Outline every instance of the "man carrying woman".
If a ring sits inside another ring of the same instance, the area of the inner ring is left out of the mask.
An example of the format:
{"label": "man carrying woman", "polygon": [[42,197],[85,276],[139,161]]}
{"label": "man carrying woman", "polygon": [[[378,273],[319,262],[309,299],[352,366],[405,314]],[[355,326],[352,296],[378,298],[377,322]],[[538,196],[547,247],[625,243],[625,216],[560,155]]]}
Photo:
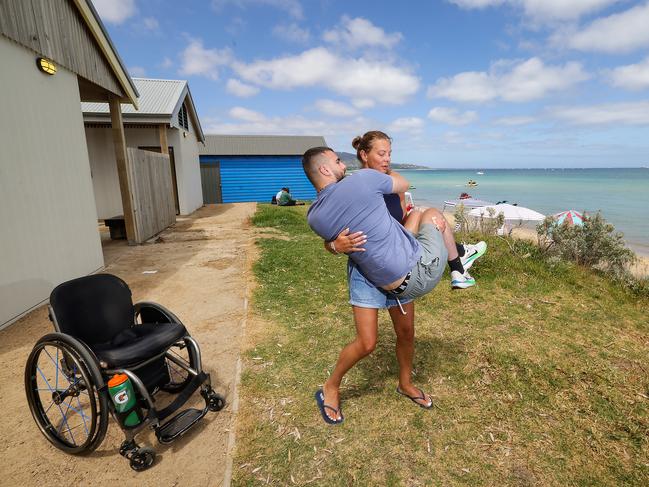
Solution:
{"label": "man carrying woman", "polygon": [[[355,364],[375,349],[378,332],[378,309],[388,308],[396,334],[396,353],[399,366],[399,381],[397,392],[409,398],[423,408],[432,408],[432,400],[411,382],[414,347],[414,297],[424,294],[433,288],[441,276],[447,256],[458,288],[469,287],[475,283],[466,271],[478,257],[484,253],[486,246],[483,241],[476,246],[456,245],[452,233],[443,216],[437,210],[413,211],[404,218],[403,192],[409,187],[405,179],[395,173],[390,174],[391,141],[386,134],[374,131],[354,139],[353,145],[364,168],[374,170],[362,176],[346,190],[333,191],[346,172],[344,165],[329,148],[316,148],[306,152],[303,161],[305,172],[320,194],[309,213],[309,224],[326,240],[325,247],[335,253],[349,253],[348,278],[350,296],[357,332],[356,339],[342,350],[333,373],[316,396],[324,421],[334,424],[344,420],[340,410],[339,389],[343,375]],[[336,224],[330,225],[333,215],[342,216],[337,223],[346,222],[346,227],[334,240],[332,232]],[[349,233],[349,229],[363,228],[373,229],[370,239],[362,232]],[[418,267],[425,272],[400,274],[413,267]],[[420,225],[422,250],[413,236],[420,234]],[[364,259],[366,250],[375,256],[369,259]],[[376,233],[377,225],[384,229]],[[368,195],[367,186],[372,187]],[[368,242],[368,250],[363,247]]]}

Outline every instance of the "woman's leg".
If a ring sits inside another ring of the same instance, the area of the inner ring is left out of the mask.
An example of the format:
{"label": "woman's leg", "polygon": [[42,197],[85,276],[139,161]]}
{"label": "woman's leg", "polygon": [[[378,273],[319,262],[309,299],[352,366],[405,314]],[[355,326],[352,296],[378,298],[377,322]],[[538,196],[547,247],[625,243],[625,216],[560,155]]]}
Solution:
{"label": "woman's leg", "polygon": [[452,260],[458,257],[458,253],[454,235],[450,226],[442,213],[438,210],[434,208],[428,208],[423,211],[416,209],[411,212],[405,219],[403,224],[405,228],[415,235],[419,234],[419,228],[421,224],[428,223],[433,223],[438,227],[443,236],[444,243],[448,253],[448,261]]}
{"label": "woman's leg", "polygon": [[[415,398],[420,396],[420,390],[413,385],[412,380],[412,376],[414,353],[414,300],[402,306],[406,314],[404,315],[398,307],[392,307],[388,309],[391,317],[396,335],[396,354],[399,367],[399,390],[408,395]],[[430,403],[430,397],[424,393],[425,398],[416,400],[417,403],[426,405]]]}
{"label": "woman's leg", "polygon": [[[365,308],[352,306],[356,329],[356,338],[350,343],[346,345],[340,353],[338,360],[332,373],[323,386],[323,392],[325,399],[325,404],[340,410],[339,390],[342,379],[346,372],[350,369],[360,360],[371,353],[375,349],[377,340],[378,328],[378,310],[373,308]],[[340,415],[336,418],[329,416],[333,419],[340,419]],[[327,414],[334,414],[328,411]]]}

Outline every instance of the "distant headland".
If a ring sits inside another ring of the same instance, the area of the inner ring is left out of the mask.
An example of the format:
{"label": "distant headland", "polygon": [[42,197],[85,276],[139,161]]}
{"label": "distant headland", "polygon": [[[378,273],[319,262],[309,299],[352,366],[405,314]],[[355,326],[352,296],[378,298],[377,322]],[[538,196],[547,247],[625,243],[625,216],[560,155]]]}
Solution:
{"label": "distant headland", "polygon": [[[356,154],[345,152],[339,151],[341,152],[336,152],[346,165],[348,170],[356,170],[361,168],[360,163],[356,157]],[[429,167],[414,164],[402,163],[392,163],[391,166],[394,169],[432,169]]]}

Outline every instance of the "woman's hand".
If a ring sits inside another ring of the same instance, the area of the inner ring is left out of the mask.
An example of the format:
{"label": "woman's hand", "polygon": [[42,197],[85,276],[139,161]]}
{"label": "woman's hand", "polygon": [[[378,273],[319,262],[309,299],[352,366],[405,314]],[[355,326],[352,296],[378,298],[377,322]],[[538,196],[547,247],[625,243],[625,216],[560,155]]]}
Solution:
{"label": "woman's hand", "polygon": [[367,242],[367,238],[362,231],[349,234],[351,229],[347,228],[341,232],[333,242],[325,242],[325,246],[331,253],[343,253],[347,254],[353,252],[364,252],[365,248],[360,247]]}

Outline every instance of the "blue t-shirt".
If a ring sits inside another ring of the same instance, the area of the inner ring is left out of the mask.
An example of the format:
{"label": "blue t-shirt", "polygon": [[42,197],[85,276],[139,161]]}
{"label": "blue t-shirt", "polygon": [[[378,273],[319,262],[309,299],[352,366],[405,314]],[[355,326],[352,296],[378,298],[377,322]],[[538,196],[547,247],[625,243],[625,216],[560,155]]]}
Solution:
{"label": "blue t-shirt", "polygon": [[384,286],[404,276],[412,269],[420,255],[420,248],[416,239],[399,223],[388,212],[383,195],[392,193],[393,181],[389,176],[371,169],[362,169],[336,183],[326,186],[319,194],[307,213],[307,219],[310,226],[318,235],[327,241],[333,241],[343,229],[350,227],[350,232],[363,231],[367,238],[364,252],[353,252],[349,256],[358,266],[367,279],[376,286]]}

